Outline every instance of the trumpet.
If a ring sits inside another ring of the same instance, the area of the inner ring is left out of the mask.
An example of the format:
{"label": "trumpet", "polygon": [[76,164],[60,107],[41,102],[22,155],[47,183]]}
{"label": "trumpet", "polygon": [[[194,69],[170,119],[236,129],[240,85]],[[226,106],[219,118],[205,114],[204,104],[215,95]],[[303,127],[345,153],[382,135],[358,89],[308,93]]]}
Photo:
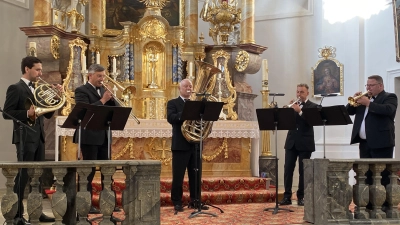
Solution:
{"label": "trumpet", "polygon": [[360,103],[357,102],[357,100],[364,96],[368,97],[370,99],[372,97],[370,92],[368,91],[366,92],[365,92],[359,95],[354,97],[352,96],[348,97],[348,101],[349,105],[354,106],[352,107],[356,107],[360,106]]}
{"label": "trumpet", "polygon": [[295,104],[301,105],[299,104],[301,104],[301,100],[300,96],[297,100],[290,104],[282,106],[284,107],[282,108],[290,108]]}
{"label": "trumpet", "polygon": [[[112,91],[103,83],[102,82],[103,87],[108,91],[110,92],[115,102],[116,101],[120,106],[124,107],[127,107],[125,103],[118,98],[118,97],[114,95]],[[132,119],[134,119],[137,124],[140,124],[140,122],[136,116],[131,112],[130,113],[129,118]],[[124,90],[124,91],[128,89],[128,88]]]}

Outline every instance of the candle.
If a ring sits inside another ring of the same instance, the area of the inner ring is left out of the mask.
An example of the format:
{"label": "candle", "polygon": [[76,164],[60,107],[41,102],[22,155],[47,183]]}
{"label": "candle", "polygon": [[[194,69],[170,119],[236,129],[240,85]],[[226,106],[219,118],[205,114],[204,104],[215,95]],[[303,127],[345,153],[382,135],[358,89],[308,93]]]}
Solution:
{"label": "candle", "polygon": [[83,55],[81,60],[82,70],[83,71],[87,70],[86,69],[86,57],[87,56]]}
{"label": "candle", "polygon": [[268,64],[267,59],[263,59],[262,64],[262,80],[268,80]]}
{"label": "candle", "polygon": [[98,51],[96,54],[96,64],[100,64],[100,54]]}
{"label": "candle", "polygon": [[219,72],[218,74],[218,78],[221,78],[222,74],[221,76],[222,72],[222,71],[221,64],[218,64],[218,69],[221,70],[220,74]]}
{"label": "candle", "polygon": [[192,76],[193,72],[193,62],[189,62],[188,76]]}
{"label": "candle", "polygon": [[32,48],[36,49],[36,42],[29,42],[29,49]]}
{"label": "candle", "polygon": [[116,58],[114,55],[112,65],[113,66],[112,71],[114,73],[116,73]]}

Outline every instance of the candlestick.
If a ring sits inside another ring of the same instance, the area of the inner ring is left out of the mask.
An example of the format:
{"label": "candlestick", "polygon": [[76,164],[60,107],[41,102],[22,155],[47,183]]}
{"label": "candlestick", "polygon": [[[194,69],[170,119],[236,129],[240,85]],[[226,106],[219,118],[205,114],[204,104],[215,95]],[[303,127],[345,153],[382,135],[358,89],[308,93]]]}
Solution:
{"label": "candlestick", "polygon": [[268,80],[268,63],[267,59],[263,59],[262,64],[262,80]]}
{"label": "candlestick", "polygon": [[113,60],[112,65],[113,63],[112,67],[113,65],[113,69],[112,72],[115,73],[116,73],[116,58],[114,55]]}
{"label": "candlestick", "polygon": [[193,62],[190,61],[189,64],[188,73],[188,77],[191,77],[193,73]]}
{"label": "candlestick", "polygon": [[33,48],[36,49],[36,42],[29,42],[29,48]]}
{"label": "candlestick", "polygon": [[87,56],[83,55],[81,61],[82,70],[85,71],[86,69],[86,57]]}
{"label": "candlestick", "polygon": [[97,50],[96,55],[96,64],[100,64],[100,54]]}

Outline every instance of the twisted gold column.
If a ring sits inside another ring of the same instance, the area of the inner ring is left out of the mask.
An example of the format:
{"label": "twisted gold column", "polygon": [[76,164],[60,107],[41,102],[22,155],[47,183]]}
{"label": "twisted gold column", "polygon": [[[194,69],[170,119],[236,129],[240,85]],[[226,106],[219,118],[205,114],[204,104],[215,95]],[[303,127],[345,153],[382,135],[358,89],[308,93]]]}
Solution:
{"label": "twisted gold column", "polygon": [[190,29],[185,29],[185,42],[189,44],[190,45],[197,42],[198,36],[198,17],[199,19],[198,12],[198,1],[196,0],[189,0],[191,1],[186,1],[185,10],[185,27],[189,28]]}

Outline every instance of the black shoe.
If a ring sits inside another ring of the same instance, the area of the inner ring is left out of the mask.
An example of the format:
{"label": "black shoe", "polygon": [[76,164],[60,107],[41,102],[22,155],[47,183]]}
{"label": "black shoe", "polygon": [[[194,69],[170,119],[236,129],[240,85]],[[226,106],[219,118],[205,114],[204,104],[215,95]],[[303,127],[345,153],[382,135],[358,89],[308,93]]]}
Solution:
{"label": "black shoe", "polygon": [[184,210],[183,206],[181,205],[175,205],[174,207],[175,211],[179,212],[183,212]]}
{"label": "black shoe", "polygon": [[42,213],[40,217],[39,216],[39,221],[42,222],[55,222],[55,218],[50,217]]}
{"label": "black shoe", "polygon": [[30,225],[31,223],[26,220],[26,219],[22,217],[23,218],[14,218],[13,225]]}
{"label": "black shoe", "polygon": [[91,206],[89,213],[90,214],[100,214],[100,213],[99,209],[95,208],[97,207]]}
{"label": "black shoe", "polygon": [[304,206],[304,198],[300,198],[302,199],[298,199],[298,206]]}
{"label": "black shoe", "polygon": [[289,198],[284,198],[279,202],[277,203],[280,205],[291,205],[292,203],[291,199]]}
{"label": "black shoe", "polygon": [[[194,209],[198,209],[198,205],[196,204],[194,203],[196,202],[190,202],[188,206],[188,208]],[[204,210],[208,210],[209,208],[209,207],[203,204],[201,204],[201,209]]]}

